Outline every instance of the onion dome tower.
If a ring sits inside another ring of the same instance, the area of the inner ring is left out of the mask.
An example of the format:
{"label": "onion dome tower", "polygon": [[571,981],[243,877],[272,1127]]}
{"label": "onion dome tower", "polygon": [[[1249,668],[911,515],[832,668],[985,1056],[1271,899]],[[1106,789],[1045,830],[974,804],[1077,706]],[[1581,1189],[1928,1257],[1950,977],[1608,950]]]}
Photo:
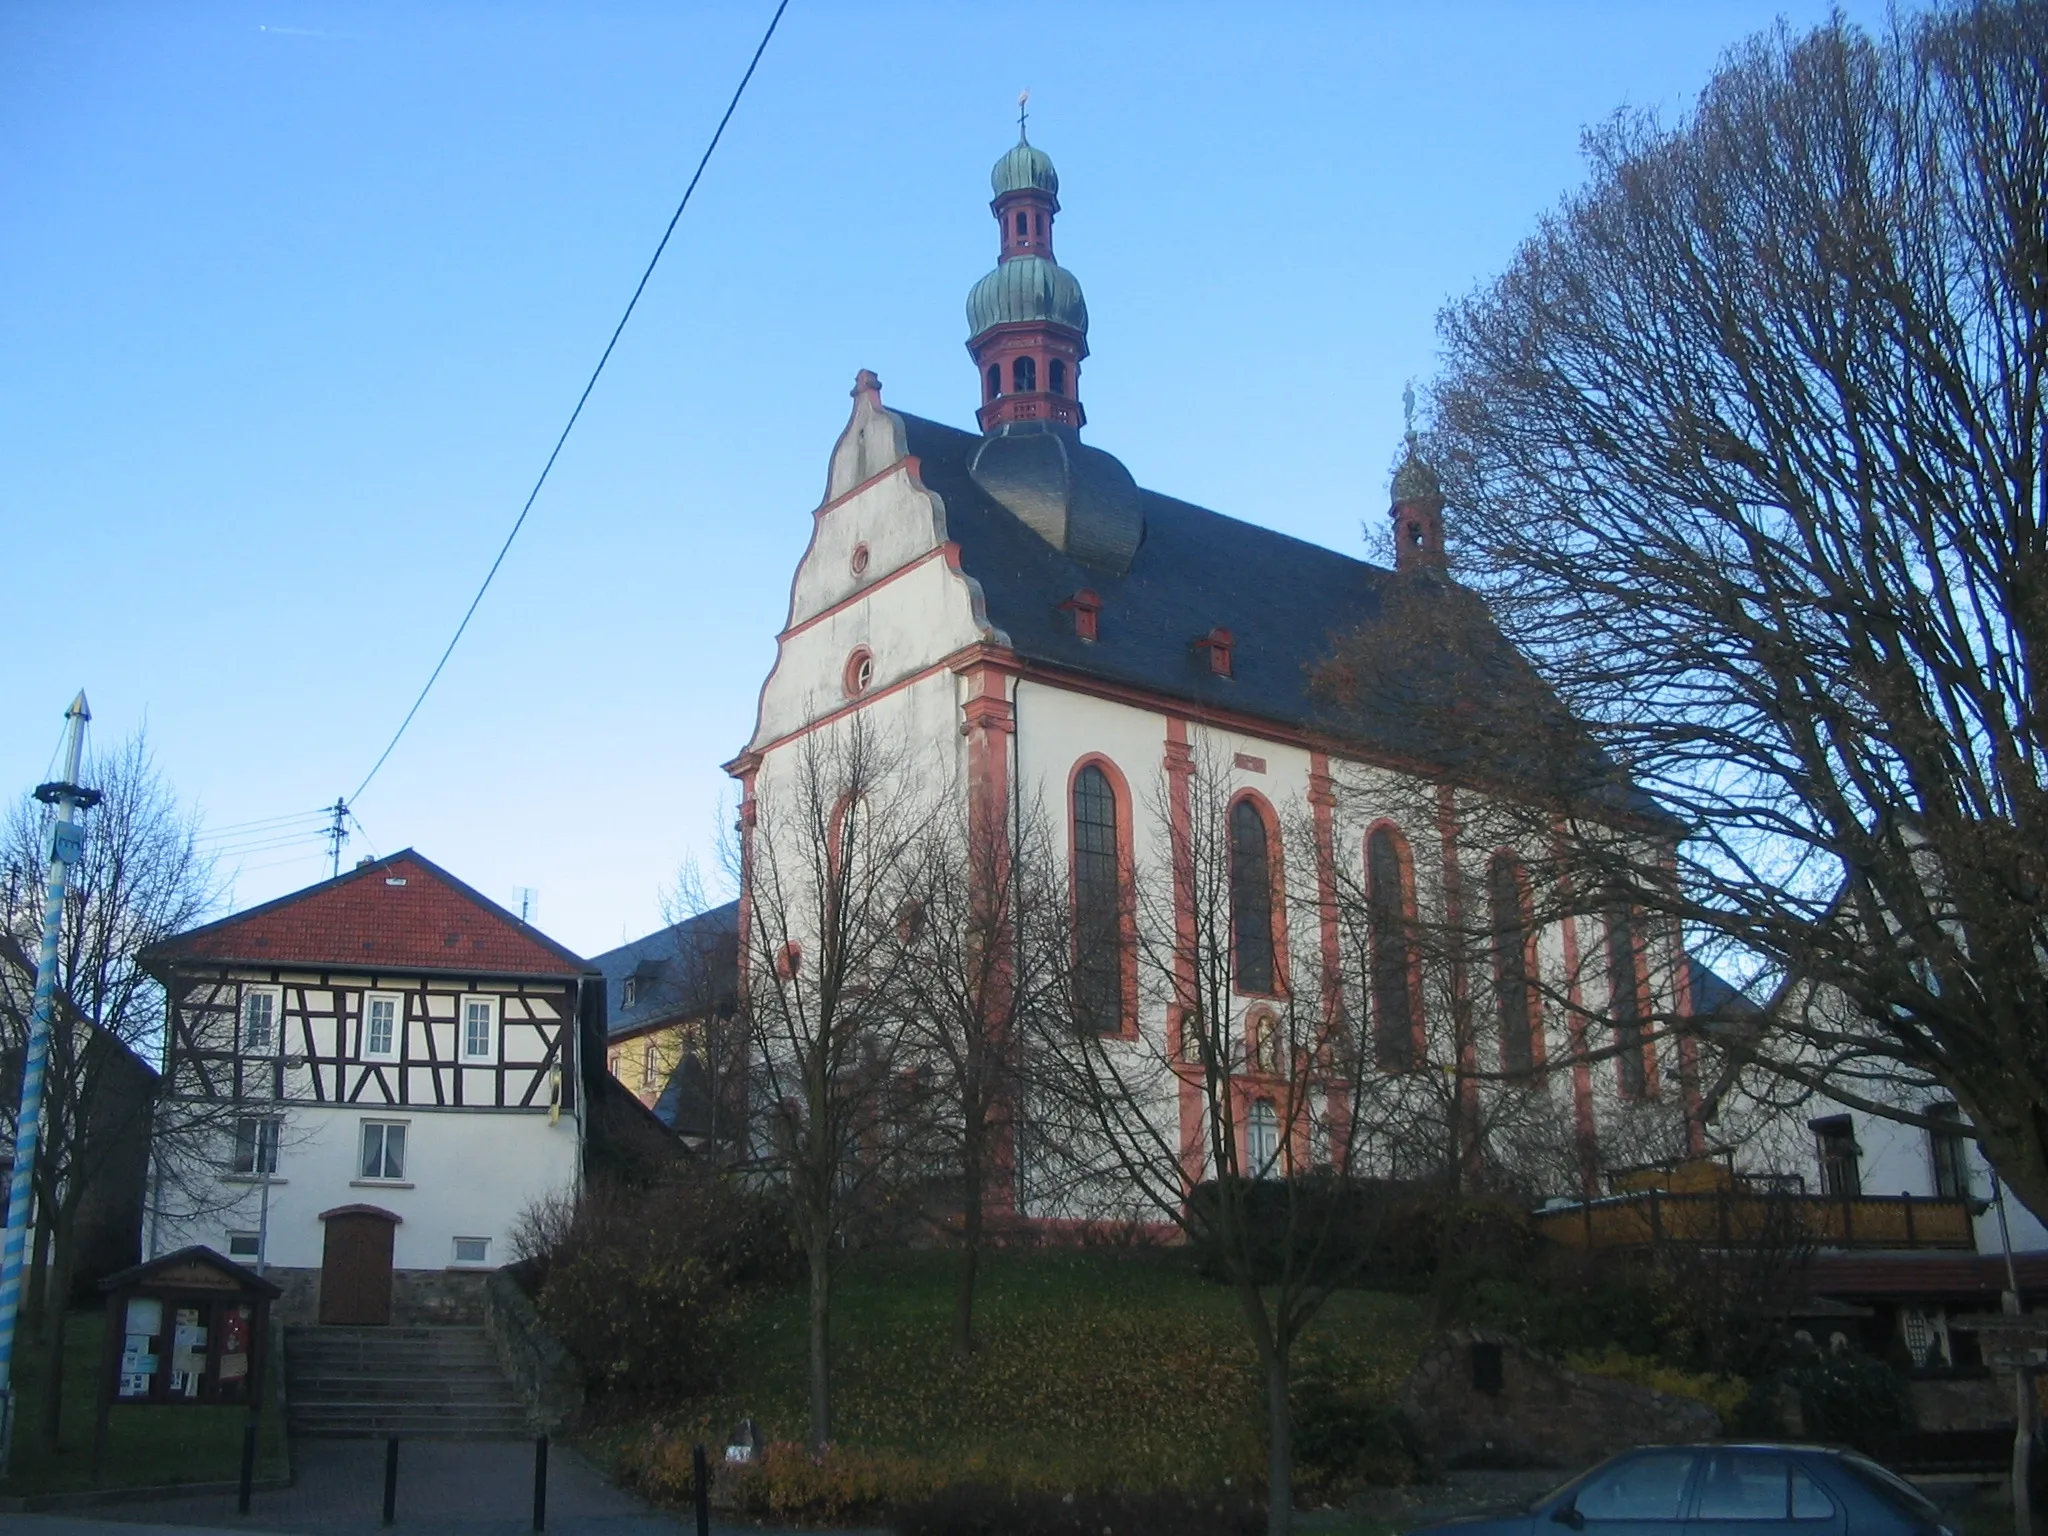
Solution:
{"label": "onion dome tower", "polygon": [[1421,455],[1413,422],[1414,398],[1412,387],[1404,390],[1403,401],[1406,420],[1405,453],[1392,478],[1390,515],[1392,520],[1396,571],[1448,568],[1442,515],[1444,500],[1438,475]]}
{"label": "onion dome tower", "polygon": [[1120,573],[1127,570],[1145,534],[1142,507],[1134,479],[1116,458],[1078,441],[1086,417],[1079,398],[1080,363],[1087,357],[1088,314],[1079,282],[1053,259],[1052,228],[1059,209],[1059,178],[1049,156],[1028,141],[1020,97],[1019,141],[995,163],[991,208],[999,227],[998,265],[974,285],[967,299],[968,347],[980,380],[981,404],[976,415],[985,439],[970,461],[970,472],[981,488],[1055,548],[1086,564]]}
{"label": "onion dome tower", "polygon": [[1080,363],[1087,355],[1088,316],[1080,285],[1053,257],[1053,225],[1059,210],[1059,177],[1049,157],[1026,139],[1021,110],[1019,142],[996,162],[991,179],[995,195],[990,205],[999,227],[998,265],[973,286],[967,301],[968,348],[982,378],[982,402],[977,419],[985,433],[1008,421],[1047,421],[1078,427],[1086,422],[1078,394]]}

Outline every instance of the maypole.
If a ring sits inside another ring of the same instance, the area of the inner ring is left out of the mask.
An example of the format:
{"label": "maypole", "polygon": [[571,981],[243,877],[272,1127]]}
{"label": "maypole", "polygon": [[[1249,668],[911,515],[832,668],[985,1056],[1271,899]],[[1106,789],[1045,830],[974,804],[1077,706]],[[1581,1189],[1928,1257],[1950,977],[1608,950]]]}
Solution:
{"label": "maypole", "polygon": [[69,867],[80,858],[85,836],[77,815],[99,801],[98,793],[79,786],[84,727],[91,716],[82,690],[67,711],[68,727],[64,778],[38,787],[35,797],[56,808],[50,839],[46,895],[36,980],[15,1129],[14,1155],[4,1237],[0,1250],[0,1476],[4,1476],[10,1461],[15,1419],[11,1369],[33,1197],[34,1173],[39,1140],[45,1070],[57,982],[59,938]]}

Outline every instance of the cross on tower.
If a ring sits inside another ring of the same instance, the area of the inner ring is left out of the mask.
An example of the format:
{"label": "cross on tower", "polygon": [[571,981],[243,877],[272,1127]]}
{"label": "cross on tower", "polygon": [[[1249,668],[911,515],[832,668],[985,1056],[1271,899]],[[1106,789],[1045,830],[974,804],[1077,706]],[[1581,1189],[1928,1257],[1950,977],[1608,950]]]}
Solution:
{"label": "cross on tower", "polygon": [[1026,121],[1028,114],[1026,110],[1030,93],[1027,87],[1020,92],[1018,99],[1020,142],[1026,142]]}

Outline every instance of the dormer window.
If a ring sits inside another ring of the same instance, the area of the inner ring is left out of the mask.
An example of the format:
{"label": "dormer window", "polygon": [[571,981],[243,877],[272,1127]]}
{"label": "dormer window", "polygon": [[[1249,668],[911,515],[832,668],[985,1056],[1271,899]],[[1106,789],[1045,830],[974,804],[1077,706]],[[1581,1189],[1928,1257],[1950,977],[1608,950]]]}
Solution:
{"label": "dormer window", "polygon": [[1196,649],[1206,653],[1210,672],[1214,675],[1228,677],[1233,675],[1232,657],[1233,637],[1229,629],[1218,626],[1193,642]]}
{"label": "dormer window", "polygon": [[1092,642],[1099,638],[1099,613],[1102,606],[1101,598],[1091,589],[1083,588],[1059,606],[1061,610],[1071,614],[1075,635],[1082,640]]}
{"label": "dormer window", "polygon": [[637,978],[629,976],[623,979],[621,1005],[623,1010],[631,1010],[636,1006],[637,998]]}

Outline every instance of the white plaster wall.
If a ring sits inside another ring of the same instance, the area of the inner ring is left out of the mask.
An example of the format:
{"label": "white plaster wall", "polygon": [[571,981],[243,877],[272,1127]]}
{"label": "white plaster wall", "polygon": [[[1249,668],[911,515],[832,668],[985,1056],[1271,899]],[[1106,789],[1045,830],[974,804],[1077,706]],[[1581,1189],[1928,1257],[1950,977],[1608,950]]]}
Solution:
{"label": "white plaster wall", "polygon": [[[1858,1109],[1843,1109],[1851,1118],[1858,1147],[1861,1189],[1869,1196],[1934,1196],[1935,1190],[1932,1150],[1928,1131]],[[2048,1252],[2048,1227],[2007,1191],[2003,1199],[2014,1252]],[[1980,1253],[1997,1254],[2004,1250],[1996,1206],[1974,1217],[1976,1247]],[[1970,1193],[1975,1200],[1990,1201],[1993,1190],[1992,1170],[1974,1142],[1966,1148],[1971,1170]],[[1803,1166],[1795,1170],[1806,1175],[1810,1192],[1820,1190],[1817,1142],[1809,1129],[1799,1144],[1807,1151]],[[1832,1111],[1825,1101],[1812,1101],[1797,1113],[1803,1121],[1820,1118]]]}
{"label": "white plaster wall", "polygon": [[[796,572],[787,627],[792,627],[882,579],[946,541],[942,499],[917,484],[906,461],[891,473],[818,515],[811,545]],[[864,573],[853,573],[850,560],[856,544],[869,546],[869,562]]]}
{"label": "white plaster wall", "polygon": [[[566,1114],[551,1124],[547,1114],[528,1111],[397,1109],[292,1104],[285,1106],[277,1175],[270,1185],[266,1261],[274,1266],[318,1268],[325,1234],[318,1213],[349,1204],[376,1205],[403,1218],[394,1235],[395,1269],[440,1269],[452,1265],[454,1236],[489,1238],[488,1266],[509,1262],[510,1236],[527,1206],[540,1197],[574,1190],[579,1172],[577,1120]],[[257,1231],[262,1195],[258,1185],[223,1179],[219,1198],[233,1207],[192,1220],[167,1220],[155,1247],[165,1252],[188,1243],[204,1243],[226,1254],[229,1231]],[[362,1123],[373,1119],[407,1123],[406,1179],[403,1186],[357,1180]]]}

